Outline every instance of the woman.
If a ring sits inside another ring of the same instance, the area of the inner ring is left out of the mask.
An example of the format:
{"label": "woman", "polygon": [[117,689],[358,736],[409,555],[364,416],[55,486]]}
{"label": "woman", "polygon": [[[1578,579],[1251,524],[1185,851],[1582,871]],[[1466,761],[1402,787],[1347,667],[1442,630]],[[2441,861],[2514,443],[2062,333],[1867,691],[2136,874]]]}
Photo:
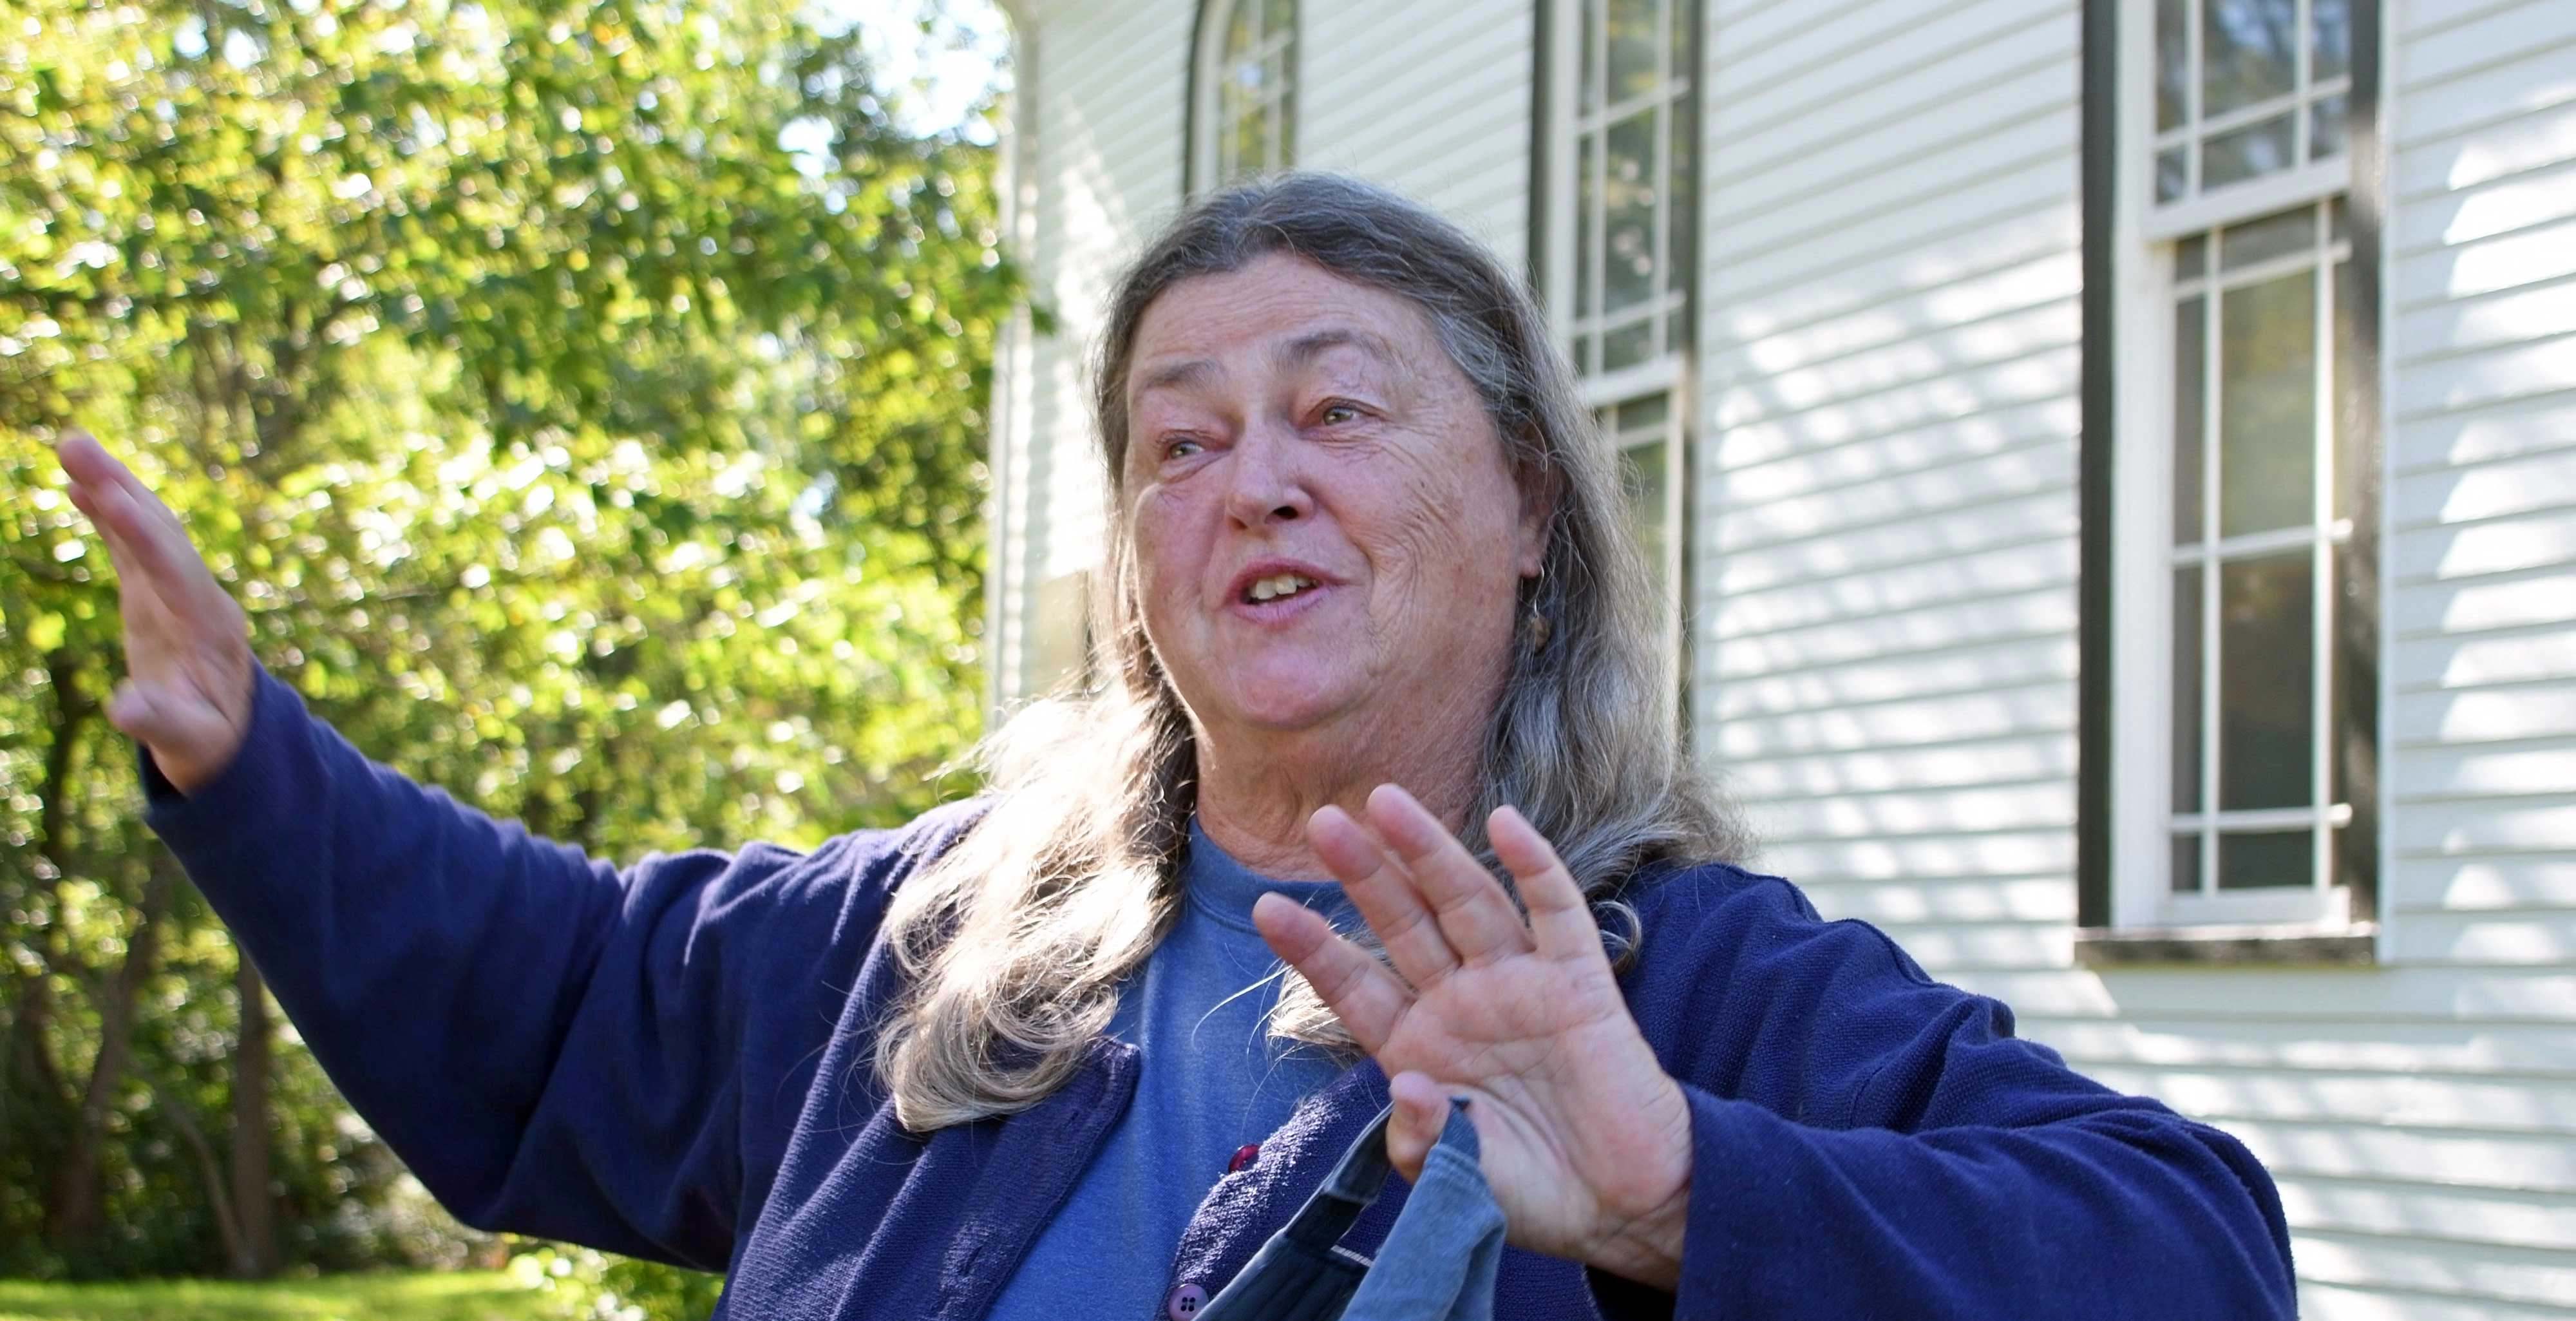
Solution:
{"label": "woman", "polygon": [[[1364,184],[1295,174],[1210,197],[1179,218],[1123,278],[1102,341],[1095,400],[1112,505],[1097,621],[1100,691],[1033,707],[993,740],[989,792],[895,832],[859,832],[802,857],[765,847],[651,859],[622,875],[368,764],[251,661],[242,624],[165,509],[86,438],[64,447],[77,503],[104,529],[122,574],[132,678],[110,713],[145,745],[151,819],[226,918],[348,1097],[460,1218],[728,1272],[733,1317],[1187,1317],[1233,1275],[1390,1099],[1389,1153],[1413,1172],[1463,1095],[1508,1232],[1497,1315],[2288,1315],[2288,1240],[2269,1177],[2228,1137],[2086,1081],[2011,1033],[2004,1007],[1932,982],[1873,928],[1822,921],[1789,884],[1727,866],[1740,844],[1675,749],[1642,565],[1616,529],[1614,482],[1536,309],[1487,252],[1427,211]],[[1388,1196],[1353,1233],[1368,1248],[1402,1199]]]}

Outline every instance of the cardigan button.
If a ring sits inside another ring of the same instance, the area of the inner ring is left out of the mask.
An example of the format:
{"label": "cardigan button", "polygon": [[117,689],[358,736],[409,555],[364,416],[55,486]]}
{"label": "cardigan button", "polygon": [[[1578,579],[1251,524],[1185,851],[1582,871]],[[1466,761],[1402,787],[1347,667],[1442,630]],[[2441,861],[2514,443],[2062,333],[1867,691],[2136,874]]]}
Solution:
{"label": "cardigan button", "polygon": [[1166,1314],[1170,1321],[1191,1321],[1209,1299],[1205,1289],[1196,1284],[1183,1284],[1172,1291],[1167,1300]]}
{"label": "cardigan button", "polygon": [[1227,1165],[1227,1174],[1237,1173],[1249,1168],[1256,1162],[1259,1152],[1259,1143],[1247,1143],[1234,1152]]}

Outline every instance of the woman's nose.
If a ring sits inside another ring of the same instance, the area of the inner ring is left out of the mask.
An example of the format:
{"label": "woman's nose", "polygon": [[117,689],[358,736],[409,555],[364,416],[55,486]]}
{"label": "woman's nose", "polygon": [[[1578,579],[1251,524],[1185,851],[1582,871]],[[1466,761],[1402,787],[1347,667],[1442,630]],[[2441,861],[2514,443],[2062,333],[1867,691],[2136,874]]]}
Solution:
{"label": "woman's nose", "polygon": [[1228,514],[1235,522],[1248,529],[1303,518],[1313,511],[1313,499],[1305,480],[1297,436],[1283,423],[1264,420],[1248,426],[1229,457],[1231,470],[1227,494]]}

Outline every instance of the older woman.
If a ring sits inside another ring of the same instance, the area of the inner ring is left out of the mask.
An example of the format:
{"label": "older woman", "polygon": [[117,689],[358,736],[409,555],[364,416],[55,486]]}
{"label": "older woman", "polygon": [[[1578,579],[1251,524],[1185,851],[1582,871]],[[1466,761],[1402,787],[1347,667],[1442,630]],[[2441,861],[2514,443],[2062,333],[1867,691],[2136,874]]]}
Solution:
{"label": "older woman", "polygon": [[[987,792],[898,831],[845,835],[804,857],[766,846],[652,859],[622,873],[483,817],[362,758],[253,663],[242,622],[161,505],[92,441],[64,447],[77,501],[106,533],[122,574],[131,676],[111,716],[145,745],[151,819],[234,929],[349,1099],[462,1219],[728,1272],[727,1313],[743,1318],[1187,1317],[1234,1274],[1386,1104],[1396,1166],[1415,1171],[1463,1095],[1508,1229],[1498,1315],[2275,1316],[2291,1310],[2286,1233],[2268,1176],[2235,1141],[2143,1100],[2114,1095],[2013,1036],[2004,1007],[1933,982],[1873,928],[1821,921],[1791,884],[1729,866],[1740,844],[1676,749],[1640,562],[1617,530],[1615,485],[1537,311],[1486,251],[1419,207],[1353,181],[1294,175],[1213,196],[1177,219],[1119,284],[1095,377],[1111,508],[1093,690],[1033,707],[995,736]],[[1392,1195],[1353,1232],[1363,1250],[1386,1232]]]}

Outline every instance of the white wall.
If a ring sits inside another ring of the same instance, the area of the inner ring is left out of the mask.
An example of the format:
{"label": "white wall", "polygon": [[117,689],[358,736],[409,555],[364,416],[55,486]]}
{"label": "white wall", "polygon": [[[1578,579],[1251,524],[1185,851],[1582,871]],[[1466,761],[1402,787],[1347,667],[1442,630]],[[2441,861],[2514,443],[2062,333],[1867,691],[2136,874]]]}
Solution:
{"label": "white wall", "polygon": [[[2072,965],[2075,740],[2078,18],[2072,0],[1709,0],[1694,626],[1699,739],[1772,842],[1762,862],[1799,880],[1829,914],[1879,922],[1941,977],[2002,998],[2079,1069],[2226,1126],[2271,1164],[2293,1222],[2306,1314],[2326,1318],[2569,1317],[2576,1309],[2576,2],[2391,3],[2386,705],[2382,763],[2393,786],[2382,882],[2385,958],[2370,969],[2086,970]],[[1118,260],[1179,201],[1186,2],[1040,5],[1036,275],[1063,328],[1006,369],[1004,398],[1028,413],[1003,554],[1025,570],[1001,608],[1006,635],[1037,609],[1040,583],[1091,562],[1098,527],[1077,361]],[[1389,12],[1354,0],[1306,0],[1299,158],[1406,187],[1523,260],[1533,12],[1528,0],[1450,0]]]}
{"label": "white wall", "polygon": [[2077,10],[2061,0],[1872,0],[1821,10],[1794,0],[1713,0],[1708,118],[1697,630],[1700,738],[1772,842],[1763,862],[1799,880],[1829,914],[1878,921],[1940,976],[2008,1000],[2030,1034],[2109,1084],[2158,1096],[2244,1137],[2281,1179],[2310,1317],[2565,1317],[2576,1302],[2576,527],[2576,86],[2576,4],[2394,5],[2389,536],[2386,768],[2394,786],[2383,886],[2386,960],[2369,970],[2087,971],[2072,966],[2078,305]]}
{"label": "white wall", "polygon": [[1181,109],[1193,12],[1187,3],[1030,4],[1018,35],[1023,79],[1035,84],[1019,108],[1032,142],[1028,264],[1034,295],[1056,318],[1054,334],[1032,336],[1020,363],[1004,362],[1026,382],[1004,379],[1004,399],[1023,412],[1005,422],[1003,434],[1022,443],[1008,461],[1000,502],[1006,514],[996,548],[1004,598],[994,650],[997,698],[1009,703],[1053,683],[1070,654],[1062,632],[1073,575],[1096,561],[1102,488],[1091,443],[1084,360],[1102,318],[1110,280],[1143,236],[1172,215],[1181,193]]}

